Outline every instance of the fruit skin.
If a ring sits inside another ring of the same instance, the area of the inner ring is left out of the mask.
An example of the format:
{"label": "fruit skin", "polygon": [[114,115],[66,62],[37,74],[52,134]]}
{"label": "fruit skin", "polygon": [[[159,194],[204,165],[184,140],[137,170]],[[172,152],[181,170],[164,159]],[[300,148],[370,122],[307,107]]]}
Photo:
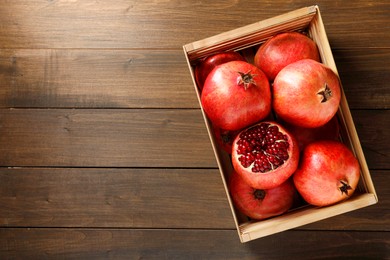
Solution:
{"label": "fruit skin", "polygon": [[309,128],[319,127],[325,124],[334,117],[339,107],[341,96],[341,89],[338,76],[329,68],[323,64],[310,59],[304,59],[291,64],[281,70],[275,79],[273,86],[273,108],[278,117],[287,122],[296,125]]}
{"label": "fruit skin", "polygon": [[210,73],[205,82],[203,90],[201,94],[201,104],[206,114],[213,124],[225,130],[240,130],[261,120],[267,116],[271,110],[271,92],[268,80],[264,73],[259,69],[253,65],[242,61],[232,61],[218,66]]}
{"label": "fruit skin", "polygon": [[[271,121],[265,121],[252,126],[245,129],[239,133],[233,143],[232,154],[232,161],[233,167],[237,173],[241,176],[246,183],[252,187],[258,189],[270,189],[275,187],[286,181],[294,173],[298,166],[299,160],[299,150],[298,145],[294,137],[283,127],[279,124],[275,122]],[[288,147],[288,159],[284,161],[284,163],[275,169],[265,172],[253,172],[250,167],[244,167],[241,163],[239,158],[243,155],[238,154],[239,144],[241,138],[241,134],[253,128],[258,127],[262,124],[267,124],[278,127],[279,131],[286,135],[287,139]]]}
{"label": "fruit skin", "polygon": [[305,201],[310,204],[317,206],[326,206],[331,205],[348,198],[353,194],[357,186],[360,176],[360,167],[358,161],[350,150],[342,143],[334,141],[322,140],[310,144],[304,149],[299,167],[292,177],[296,188]]}
{"label": "fruit skin", "polygon": [[285,33],[281,33],[271,38],[265,43],[261,45],[255,55],[254,61],[255,65],[261,69],[267,76],[272,82],[278,73],[287,65],[302,59],[312,59],[320,62],[320,56],[315,42],[305,35],[297,32],[287,32]]}
{"label": "fruit skin", "polygon": [[316,128],[307,128],[298,126],[285,122],[281,122],[282,125],[294,136],[297,141],[300,152],[309,144],[315,141],[322,140],[331,140],[338,141],[340,128],[337,116],[334,116],[331,120],[324,125]]}
{"label": "fruit skin", "polygon": [[211,55],[207,57],[202,61],[195,67],[195,77],[199,90],[202,90],[203,88],[204,83],[209,73],[217,66],[224,63],[231,61],[237,60],[246,61],[245,58],[238,53],[233,51],[229,51],[225,52],[222,52]]}
{"label": "fruit skin", "polygon": [[240,131],[231,131],[219,128],[219,127],[212,126],[214,134],[214,135],[219,146],[225,151],[230,154],[232,153],[232,145],[235,138]]}
{"label": "fruit skin", "polygon": [[237,173],[233,172],[229,182],[229,188],[231,196],[235,206],[240,212],[253,219],[260,220],[283,214],[291,208],[293,204],[296,192],[291,180],[291,179],[274,188],[266,190],[258,190],[248,185]]}

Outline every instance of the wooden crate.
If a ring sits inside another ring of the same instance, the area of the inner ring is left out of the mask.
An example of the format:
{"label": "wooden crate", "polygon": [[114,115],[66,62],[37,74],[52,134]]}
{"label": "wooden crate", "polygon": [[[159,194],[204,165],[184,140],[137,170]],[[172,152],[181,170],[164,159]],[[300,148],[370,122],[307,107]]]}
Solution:
{"label": "wooden crate", "polygon": [[[375,190],[347,102],[344,91],[342,91],[341,102],[337,114],[341,127],[340,139],[353,151],[361,166],[361,178],[357,189],[351,198],[338,204],[326,207],[316,207],[309,205],[305,205],[294,208],[283,215],[260,221],[252,221],[235,210],[227,185],[227,181],[232,170],[231,160],[228,154],[220,149],[213,134],[212,125],[201,108],[220,172],[241,243],[314,222],[361,208],[377,203],[378,199]],[[200,59],[217,52],[231,50],[238,51],[246,57],[248,61],[253,61],[253,57],[258,46],[277,33],[288,31],[305,31],[316,43],[320,53],[322,63],[328,66],[338,75],[337,69],[327,37],[318,6],[309,6],[265,20],[226,32],[182,46],[183,47],[200,105],[200,95],[194,77],[194,67]]]}

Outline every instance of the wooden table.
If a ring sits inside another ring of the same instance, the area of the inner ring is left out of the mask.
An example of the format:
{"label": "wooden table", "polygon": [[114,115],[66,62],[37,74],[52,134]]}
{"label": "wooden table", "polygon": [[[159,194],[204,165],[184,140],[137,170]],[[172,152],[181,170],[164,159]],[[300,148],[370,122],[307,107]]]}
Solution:
{"label": "wooden table", "polygon": [[272,259],[353,258],[390,259],[390,162],[389,158],[390,138],[390,2],[368,0],[348,1],[318,1],[340,75],[379,198],[379,203],[373,206],[243,244],[239,240],[182,50],[184,44],[252,23],[305,6],[312,5],[313,1],[221,1],[140,1],[14,0],[0,3],[0,259],[92,259],[105,258],[140,259]]}

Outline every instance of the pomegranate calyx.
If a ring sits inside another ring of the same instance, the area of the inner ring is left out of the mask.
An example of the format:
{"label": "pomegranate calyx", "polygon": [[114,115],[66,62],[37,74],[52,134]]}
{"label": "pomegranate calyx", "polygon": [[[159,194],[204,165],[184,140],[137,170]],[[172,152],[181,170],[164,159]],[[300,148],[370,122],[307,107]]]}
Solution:
{"label": "pomegranate calyx", "polygon": [[255,199],[259,200],[263,200],[265,198],[266,194],[266,192],[265,191],[260,189],[256,189],[253,194],[255,198]]}
{"label": "pomegranate calyx", "polygon": [[348,197],[348,191],[351,190],[352,190],[352,188],[348,183],[344,181],[340,181],[342,185],[342,186],[339,187],[340,190],[343,195],[345,193]]}
{"label": "pomegranate calyx", "polygon": [[225,143],[231,143],[233,141],[232,137],[229,133],[225,131],[226,132],[222,132],[221,134],[221,138],[224,144]]}
{"label": "pomegranate calyx", "polygon": [[240,79],[239,77],[238,82],[237,84],[241,86],[242,85],[243,85],[245,90],[249,87],[250,87],[251,84],[256,85],[256,83],[253,77],[256,76],[251,74],[251,71],[249,71],[245,73],[239,72],[238,72],[240,75]]}
{"label": "pomegranate calyx", "polygon": [[327,83],[325,83],[324,90],[321,91],[316,94],[321,95],[322,95],[322,98],[321,103],[324,103],[328,101],[332,96],[332,92]]}

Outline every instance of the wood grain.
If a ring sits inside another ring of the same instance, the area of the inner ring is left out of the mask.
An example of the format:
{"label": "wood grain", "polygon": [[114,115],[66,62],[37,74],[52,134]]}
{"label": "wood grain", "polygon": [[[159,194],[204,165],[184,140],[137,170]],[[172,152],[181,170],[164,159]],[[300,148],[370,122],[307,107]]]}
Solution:
{"label": "wood grain", "polygon": [[[20,1],[5,1],[0,8],[0,23],[3,28],[0,32],[0,48],[179,48],[186,43],[194,41],[245,25],[253,23],[303,7],[313,5],[312,1],[276,1],[266,0],[261,2],[245,0],[237,1],[231,1],[220,0],[204,3],[196,1],[124,1],[116,1],[114,6],[109,0],[99,1],[37,1],[18,0]],[[362,47],[389,47],[390,37],[389,28],[383,26],[388,22],[389,5],[388,1],[360,0],[343,5],[341,1],[318,1],[332,46],[339,48]]]}
{"label": "wood grain", "polygon": [[216,167],[215,159],[200,110],[150,109],[128,110],[112,109],[91,110],[29,109],[13,109],[9,110],[0,110],[0,166],[54,166],[85,167]]}
{"label": "wood grain", "polygon": [[[300,231],[289,231],[242,244],[239,241],[235,230],[153,230],[136,229],[134,230],[120,229],[43,229],[39,228],[27,229],[0,229],[0,258],[27,258],[42,259],[53,258],[82,259],[215,259],[325,259],[333,258],[346,259],[389,259],[390,232],[364,232],[354,231],[344,232],[324,231],[320,232]],[[303,246],[305,248],[304,252],[300,250]]]}
{"label": "wood grain", "polygon": [[390,48],[384,49],[354,49],[344,50],[332,49],[333,54],[348,103],[351,109],[390,109],[390,88],[383,84],[383,82],[390,82]]}
{"label": "wood grain", "polygon": [[372,169],[389,169],[389,165],[390,149],[389,145],[390,143],[389,128],[390,130],[390,110],[352,110],[352,114],[359,138],[364,151],[368,166]]}
{"label": "wood grain", "polygon": [[[0,54],[0,107],[39,108],[49,107],[55,108],[199,108],[186,62],[182,50],[139,50],[75,49],[4,49]],[[351,108],[360,109],[388,109],[390,102],[390,88],[385,87],[381,82],[390,82],[390,49],[363,49],[341,50],[335,49],[334,56],[348,101]]]}
{"label": "wood grain", "polygon": [[[125,169],[79,168],[75,169],[49,168],[0,168],[0,206],[0,227],[46,227],[121,228],[185,228],[208,229],[235,229],[233,218],[218,169]],[[390,176],[388,171],[372,171],[371,174],[376,187],[380,203],[376,205],[314,223],[297,229],[316,230],[349,230],[390,231],[390,212],[386,209],[390,208],[390,191],[388,187]]]}
{"label": "wood grain", "polygon": [[38,49],[7,49],[0,52],[0,107],[10,107],[95,108],[200,108],[197,100],[183,52],[179,51],[165,50],[150,51],[93,49],[84,50]]}
{"label": "wood grain", "polygon": [[217,170],[186,169],[49,169],[22,169],[0,169],[0,183],[4,184],[0,187],[0,226],[72,227],[77,227],[158,228],[234,228],[233,218],[228,204],[220,175]]}

